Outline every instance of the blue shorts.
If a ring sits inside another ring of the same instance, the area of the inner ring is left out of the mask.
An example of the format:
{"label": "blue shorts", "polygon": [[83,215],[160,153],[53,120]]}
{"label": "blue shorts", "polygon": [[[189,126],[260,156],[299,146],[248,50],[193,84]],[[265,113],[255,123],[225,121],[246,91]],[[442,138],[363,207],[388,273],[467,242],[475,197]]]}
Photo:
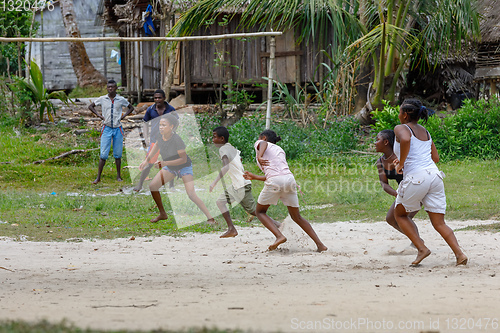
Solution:
{"label": "blue shorts", "polygon": [[113,128],[107,126],[103,126],[101,133],[100,152],[100,158],[107,161],[112,143],[113,147],[113,155],[115,159],[119,159],[122,157],[123,145],[123,127]]}
{"label": "blue shorts", "polygon": [[187,175],[192,175],[193,177],[193,170],[192,165],[191,165],[178,170],[172,170],[167,166],[163,167],[163,170],[165,170],[173,174],[179,178],[180,178]]}

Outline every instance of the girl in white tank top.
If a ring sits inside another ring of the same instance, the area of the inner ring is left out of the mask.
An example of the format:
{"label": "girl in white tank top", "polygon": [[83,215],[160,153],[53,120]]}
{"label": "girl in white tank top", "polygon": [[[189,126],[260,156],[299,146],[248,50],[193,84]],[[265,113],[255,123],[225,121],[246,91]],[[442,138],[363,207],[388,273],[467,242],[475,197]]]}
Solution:
{"label": "girl in white tank top", "polygon": [[398,158],[394,161],[397,172],[403,173],[404,177],[398,188],[398,195],[396,199],[395,218],[400,228],[418,249],[418,255],[411,265],[417,265],[431,253],[424,243],[408,216],[409,212],[413,211],[423,203],[425,209],[428,214],[433,226],[440,234],[450,247],[456,256],[456,265],[467,265],[468,258],[462,251],[452,230],[445,223],[444,217],[446,208],[446,200],[442,178],[444,177],[435,164],[439,161],[439,156],[436,148],[427,130],[417,122],[421,119],[427,121],[428,115],[427,110],[418,99],[406,99],[401,106],[399,116],[401,124],[395,127],[396,141],[394,145],[394,151]]}

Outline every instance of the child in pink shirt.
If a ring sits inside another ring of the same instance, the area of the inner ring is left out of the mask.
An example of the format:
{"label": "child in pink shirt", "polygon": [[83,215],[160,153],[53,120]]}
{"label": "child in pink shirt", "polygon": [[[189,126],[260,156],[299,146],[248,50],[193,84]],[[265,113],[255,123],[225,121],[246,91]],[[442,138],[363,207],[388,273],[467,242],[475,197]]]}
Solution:
{"label": "child in pink shirt", "polygon": [[258,180],[265,181],[265,185],[258,198],[256,210],[256,215],[263,225],[275,235],[276,240],[273,244],[269,246],[269,250],[274,250],[281,244],[287,241],[286,237],[282,234],[271,218],[267,215],[267,211],[271,204],[276,205],[279,199],[287,206],[290,216],[311,238],[317,246],[317,252],[327,251],[327,247],[322,243],[309,222],[300,215],[297,192],[297,185],[293,175],[288,166],[286,159],[286,155],[282,148],[275,144],[281,139],[274,131],[266,130],[260,134],[259,139],[255,144],[256,156],[257,163],[260,169],[264,172],[265,176],[259,176],[246,171],[244,177],[250,180]]}

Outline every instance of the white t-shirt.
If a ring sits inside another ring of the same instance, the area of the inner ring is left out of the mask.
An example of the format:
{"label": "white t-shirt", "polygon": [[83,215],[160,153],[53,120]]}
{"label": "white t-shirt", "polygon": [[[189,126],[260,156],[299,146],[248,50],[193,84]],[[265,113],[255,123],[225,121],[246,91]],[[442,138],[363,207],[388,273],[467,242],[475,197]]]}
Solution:
{"label": "white t-shirt", "polygon": [[251,181],[243,178],[244,170],[240,155],[240,151],[233,146],[228,142],[219,148],[219,152],[221,159],[225,156],[227,156],[229,163],[229,168],[227,173],[231,179],[232,185],[235,190],[242,188],[246,185],[251,184]]}

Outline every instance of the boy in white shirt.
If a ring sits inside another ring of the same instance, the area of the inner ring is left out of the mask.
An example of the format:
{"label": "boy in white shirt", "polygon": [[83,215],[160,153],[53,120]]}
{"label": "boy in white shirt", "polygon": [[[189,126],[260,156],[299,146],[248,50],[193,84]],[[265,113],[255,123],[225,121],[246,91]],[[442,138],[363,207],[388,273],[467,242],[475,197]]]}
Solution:
{"label": "boy in white shirt", "polygon": [[212,192],[219,180],[223,178],[226,172],[231,180],[231,184],[226,187],[224,193],[218,198],[216,203],[228,225],[228,230],[219,238],[235,237],[238,233],[232,222],[228,209],[226,205],[235,202],[239,203],[247,213],[255,216],[256,203],[252,195],[251,188],[251,181],[243,178],[244,170],[240,155],[240,151],[228,143],[229,135],[227,128],[221,126],[214,129],[213,132],[212,142],[219,148],[219,154],[223,164],[221,170],[216,178],[210,186],[210,192]]}

